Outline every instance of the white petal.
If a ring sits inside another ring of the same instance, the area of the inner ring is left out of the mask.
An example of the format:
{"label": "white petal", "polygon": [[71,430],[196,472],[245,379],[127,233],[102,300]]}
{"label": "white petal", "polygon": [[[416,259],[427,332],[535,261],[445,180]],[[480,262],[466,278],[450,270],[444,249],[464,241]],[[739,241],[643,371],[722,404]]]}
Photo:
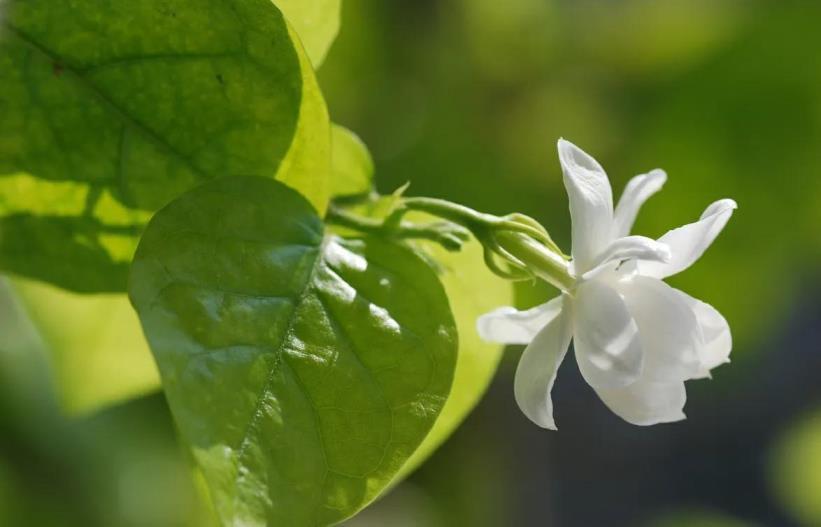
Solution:
{"label": "white petal", "polygon": [[686,402],[686,393],[683,381],[661,382],[642,379],[624,388],[614,389],[597,389],[596,392],[609,409],[630,423],[643,426],[682,420],[686,418],[683,409]]}
{"label": "white petal", "polygon": [[732,338],[729,326],[725,318],[713,307],[678,290],[674,290],[693,311],[699,325],[703,339],[702,344],[697,351],[702,367],[702,377],[709,377],[709,371],[722,364],[730,362],[729,356],[732,348]]}
{"label": "white petal", "polygon": [[694,263],[705,251],[711,244],[722,230],[737,207],[736,202],[730,199],[724,199],[711,204],[705,211],[698,221],[670,231],[660,238],[659,242],[665,243],[670,247],[672,254],[671,260],[667,263],[653,262],[641,262],[640,267],[641,274],[661,278],[671,276],[685,269]]}
{"label": "white petal", "polygon": [[514,392],[516,401],[523,413],[532,421],[543,428],[557,429],[553,418],[553,408],[550,394],[560,365],[567,351],[571,337],[570,310],[566,308],[543,327],[524,351],[517,368],[514,383]]}
{"label": "white petal", "polygon": [[614,241],[594,260],[593,268],[582,275],[585,280],[592,278],[602,269],[612,262],[619,262],[632,259],[666,262],[671,259],[671,251],[667,245],[643,236],[627,236]]}
{"label": "white petal", "polygon": [[640,208],[646,200],[661,189],[667,179],[666,173],[660,169],[655,169],[650,172],[633,177],[626,186],[616,206],[613,227],[613,238],[625,237],[629,234]]}
{"label": "white petal", "polygon": [[594,387],[614,388],[623,387],[634,382],[639,378],[642,368],[642,350],[639,339],[638,328],[619,293],[601,281],[593,280],[579,285],[574,306],[574,346],[576,358],[581,372],[586,381]]}
{"label": "white petal", "polygon": [[698,355],[698,350],[702,344],[702,336],[695,316],[691,308],[672,287],[657,279],[636,275],[628,280],[620,282],[617,286],[623,297],[629,311],[638,327],[639,337],[644,357],[642,377],[650,380],[666,382],[690,379],[696,377],[701,371],[701,362]]}
{"label": "white petal", "polygon": [[572,254],[576,271],[580,274],[589,269],[594,258],[609,245],[611,238],[613,211],[612,192],[606,173],[597,161],[570,142],[560,139],[558,143],[559,156],[563,171],[563,178],[569,200],[572,228]]}
{"label": "white petal", "polygon": [[501,307],[478,318],[477,323],[477,331],[483,340],[505,344],[528,344],[545,325],[558,315],[562,305],[561,297],[557,297],[548,302],[525,311],[519,311],[512,307]]}

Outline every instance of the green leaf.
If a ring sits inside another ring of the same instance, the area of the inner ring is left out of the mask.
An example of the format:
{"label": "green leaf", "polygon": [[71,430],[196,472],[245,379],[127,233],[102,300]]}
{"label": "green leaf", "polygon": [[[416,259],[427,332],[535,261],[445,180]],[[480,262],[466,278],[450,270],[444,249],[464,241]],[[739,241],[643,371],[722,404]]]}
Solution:
{"label": "green leaf", "polygon": [[299,63],[302,76],[302,98],[299,109],[299,119],[287,155],[282,161],[277,172],[277,179],[297,190],[319,211],[324,213],[330,197],[331,157],[331,126],[326,105],[321,91],[308,59],[302,50],[292,29],[289,26],[289,33],[298,50]]}
{"label": "green leaf", "polygon": [[[490,271],[484,264],[482,245],[472,239],[458,252],[449,252],[436,243],[422,242],[414,244],[414,248],[435,265],[441,282],[445,288],[456,323],[459,337],[458,356],[452,389],[447,401],[433,428],[423,443],[404,466],[392,483],[397,483],[421,464],[453,433],[479,401],[489,385],[503,356],[504,346],[483,341],[476,330],[476,321],[478,317],[501,306],[514,305],[514,291],[510,282],[501,279]],[[392,210],[396,202],[396,195],[404,191],[403,187],[392,196],[384,196],[380,199],[357,207],[355,212],[370,217],[383,217]],[[409,220],[420,224],[441,221],[435,217],[424,213],[412,212],[405,217]]]}
{"label": "green leaf", "polygon": [[137,245],[137,236],[142,230],[150,215],[146,212],[124,207],[107,190],[95,195],[88,185],[72,181],[52,181],[36,178],[26,174],[15,174],[0,178],[0,268],[19,275],[50,281],[77,292],[124,291],[127,283],[128,267]]}
{"label": "green leaf", "polygon": [[[476,321],[479,316],[504,305],[514,305],[513,289],[510,282],[501,279],[492,273],[484,264],[482,246],[473,239],[458,252],[450,252],[433,243],[424,243],[424,249],[439,266],[439,277],[446,291],[456,323],[459,337],[458,356],[451,393],[432,430],[401,471],[398,480],[413,471],[451,435],[480,400],[494,376],[504,351],[504,346],[483,341],[476,331]],[[436,221],[433,217],[423,214],[408,214],[408,219],[419,222]]]}
{"label": "green leaf", "polygon": [[275,4],[281,9],[285,16],[295,29],[301,40],[314,67],[319,68],[328,50],[338,34],[340,22],[341,0],[274,0]]}
{"label": "green leaf", "polygon": [[[40,282],[17,278],[10,281],[10,287],[32,327],[36,330],[49,357],[60,402],[64,409],[71,414],[89,413],[109,404],[155,391],[159,386],[159,376],[140,327],[137,317],[126,296],[121,294],[77,294]],[[6,346],[7,336],[0,333],[0,350]]]}
{"label": "green leaf", "polygon": [[227,178],[206,184],[181,197],[151,219],[132,266],[130,294],[160,369],[167,397],[183,437],[201,467],[222,520],[226,525],[327,525],[346,518],[371,501],[386,487],[430,430],[449,393],[456,360],[456,331],[444,290],[429,265],[408,248],[376,239],[344,240],[324,232],[321,220],[302,197],[277,182],[262,178]]}
{"label": "green leaf", "polygon": [[[154,211],[183,192],[211,178],[240,175],[278,176],[304,194],[321,211],[328,199],[330,132],[325,105],[308,61],[277,8],[269,0],[87,0],[9,0],[0,27],[0,109],[0,196],[0,260],[2,268],[78,291],[124,291],[125,266],[143,222],[124,217],[124,210]],[[70,194],[72,207],[67,211],[55,194]],[[18,192],[21,185],[39,190]],[[107,242],[117,236],[114,250]]]}
{"label": "green leaf", "polygon": [[332,162],[331,194],[335,196],[346,196],[367,194],[372,190],[374,166],[371,156],[367,148],[357,135],[351,131],[334,123],[331,128]]}

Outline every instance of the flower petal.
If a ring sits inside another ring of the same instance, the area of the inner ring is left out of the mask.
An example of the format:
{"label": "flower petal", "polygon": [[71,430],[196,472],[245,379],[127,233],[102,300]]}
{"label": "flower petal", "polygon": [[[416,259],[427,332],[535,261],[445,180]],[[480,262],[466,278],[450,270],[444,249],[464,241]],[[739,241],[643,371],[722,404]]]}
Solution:
{"label": "flower petal", "polygon": [[640,344],[637,325],[633,320],[624,301],[616,291],[601,281],[593,280],[580,285],[577,291],[577,297],[574,307],[574,345],[576,358],[581,372],[586,381],[594,387],[615,388],[627,386],[638,379],[642,370],[642,349]]}
{"label": "flower petal", "polygon": [[582,275],[583,279],[587,280],[593,277],[610,263],[633,259],[666,262],[671,259],[671,251],[667,245],[643,236],[627,236],[614,241],[594,260],[593,268]]}
{"label": "flower petal", "polygon": [[477,323],[477,331],[483,340],[505,344],[529,344],[540,330],[554,318],[558,315],[562,305],[561,297],[556,297],[549,302],[524,311],[519,311],[512,307],[501,307],[478,318]]}
{"label": "flower petal", "polygon": [[626,387],[615,389],[595,389],[598,395],[608,408],[626,421],[633,424],[643,426],[682,420],[686,418],[683,409],[686,402],[686,391],[683,381],[663,382],[642,379]]}
{"label": "flower petal", "polygon": [[658,241],[666,244],[671,248],[672,258],[668,263],[654,262],[641,262],[640,267],[641,274],[658,278],[665,278],[673,275],[689,267],[700,257],[716,238],[728,221],[737,205],[735,201],[730,199],[723,199],[712,204],[707,208],[698,221],[670,231],[661,237]]}
{"label": "flower petal", "polygon": [[726,320],[715,308],[708,304],[692,297],[681,291],[675,290],[685,303],[693,310],[703,338],[702,344],[697,351],[701,363],[702,371],[700,377],[710,377],[709,371],[722,364],[730,362],[729,356],[732,348],[732,338],[729,326]]}
{"label": "flower petal", "polygon": [[674,289],[658,279],[638,275],[617,284],[629,311],[638,328],[639,338],[644,356],[642,377],[649,380],[667,382],[684,380],[696,377],[701,372],[701,362],[698,355],[698,350],[703,342],[700,329],[693,311]]}
{"label": "flower petal", "polygon": [[661,189],[667,179],[666,173],[660,169],[655,169],[650,172],[633,177],[626,186],[619,200],[615,210],[613,226],[613,238],[621,238],[629,234],[640,208],[646,200]]}
{"label": "flower petal", "polygon": [[571,338],[570,309],[560,306],[560,312],[542,328],[523,352],[516,371],[514,383],[514,392],[517,403],[524,414],[532,421],[541,427],[556,430],[556,426],[553,417],[553,408],[550,394],[560,365],[567,351]]}
{"label": "flower petal", "polygon": [[558,143],[559,156],[563,171],[563,180],[568,194],[572,224],[572,254],[576,271],[579,275],[589,269],[590,264],[600,251],[606,248],[611,239],[613,213],[612,192],[606,173],[596,160],[568,141],[560,139]]}

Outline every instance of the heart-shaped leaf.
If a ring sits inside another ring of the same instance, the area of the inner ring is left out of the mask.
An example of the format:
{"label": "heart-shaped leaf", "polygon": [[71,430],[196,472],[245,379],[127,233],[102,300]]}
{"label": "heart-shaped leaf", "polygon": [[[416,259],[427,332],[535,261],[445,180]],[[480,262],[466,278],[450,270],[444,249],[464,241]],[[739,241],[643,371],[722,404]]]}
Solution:
{"label": "heart-shaped leaf", "polygon": [[[12,195],[11,201],[0,199],[0,268],[80,292],[125,290],[125,271],[143,223],[124,216],[122,210],[155,210],[183,192],[211,178],[238,175],[277,176],[304,194],[321,211],[327,202],[330,155],[328,114],[307,57],[276,6],[269,0],[7,0],[0,28],[0,195]],[[72,209],[67,211],[53,195],[70,194]],[[45,192],[19,192],[19,186],[50,188]],[[52,257],[58,246],[60,258]]]}
{"label": "heart-shaped leaf", "polygon": [[[475,326],[478,317],[502,305],[514,305],[512,285],[493,274],[484,264],[482,246],[474,240],[468,243],[458,252],[450,252],[432,243],[423,243],[423,249],[437,262],[440,280],[445,288],[457,326],[459,338],[459,349],[452,389],[445,406],[428,436],[401,470],[399,478],[410,473],[429,457],[457,428],[481,399],[495,374],[504,352],[504,346],[484,341],[479,336]],[[435,221],[435,218],[422,213],[408,215],[409,219],[420,222]]]}
{"label": "heart-shaped leaf", "polygon": [[[396,484],[420,465],[453,433],[479,401],[489,385],[503,356],[504,346],[484,341],[479,337],[476,327],[477,317],[501,306],[514,304],[514,293],[510,282],[501,279],[489,270],[484,263],[482,246],[475,240],[471,240],[457,252],[451,252],[432,242],[414,242],[414,248],[435,264],[438,276],[446,291],[456,323],[459,337],[459,350],[452,388],[449,397],[432,430],[405,465],[392,483]],[[356,208],[359,214],[375,218],[384,217],[394,205],[395,197],[391,196]],[[424,213],[414,212],[406,216],[408,220],[421,224],[439,221],[436,217]]]}
{"label": "heart-shaped leaf", "polygon": [[174,201],[152,219],[139,246],[132,269],[130,294],[159,367],[167,397],[184,439],[202,469],[221,518],[227,525],[326,525],[345,519],[372,500],[385,488],[429,432],[449,393],[456,360],[456,331],[445,293],[432,268],[411,249],[377,239],[344,240],[325,233],[320,219],[301,195],[272,180],[261,178],[228,178],[205,184]]}

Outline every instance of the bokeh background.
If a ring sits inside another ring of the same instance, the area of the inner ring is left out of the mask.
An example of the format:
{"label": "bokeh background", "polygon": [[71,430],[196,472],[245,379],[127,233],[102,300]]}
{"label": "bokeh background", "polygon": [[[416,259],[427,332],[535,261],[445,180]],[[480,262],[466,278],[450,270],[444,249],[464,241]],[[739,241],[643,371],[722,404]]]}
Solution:
{"label": "bokeh background", "polygon": [[[735,197],[740,208],[707,256],[672,283],[718,308],[729,320],[735,339],[732,365],[717,370],[713,380],[688,383],[688,421],[649,428],[632,427],[608,412],[582,380],[573,360],[564,361],[554,393],[559,432],[545,432],[526,420],[513,401],[512,376],[521,347],[509,349],[491,389],[465,423],[427,463],[384,498],[347,524],[352,527],[549,526],[666,527],[821,526],[821,57],[821,4],[809,1],[645,0],[344,0],[342,31],[318,75],[334,120],[358,132],[375,155],[378,188],[385,193],[410,180],[410,193],[448,198],[491,213],[524,212],[544,222],[560,245],[569,250],[569,217],[554,143],[563,136],[593,154],[607,169],[617,194],[631,176],[660,166],[670,174],[666,188],[643,208],[635,231],[651,236],[696,219],[707,204],[722,197]],[[0,353],[0,526],[202,526],[209,522],[190,479],[163,397],[155,394],[75,420],[64,416],[56,403],[47,357],[31,353]],[[523,285],[516,291],[522,308],[552,296],[549,289]],[[14,306],[4,306],[0,316],[14,321]]]}

